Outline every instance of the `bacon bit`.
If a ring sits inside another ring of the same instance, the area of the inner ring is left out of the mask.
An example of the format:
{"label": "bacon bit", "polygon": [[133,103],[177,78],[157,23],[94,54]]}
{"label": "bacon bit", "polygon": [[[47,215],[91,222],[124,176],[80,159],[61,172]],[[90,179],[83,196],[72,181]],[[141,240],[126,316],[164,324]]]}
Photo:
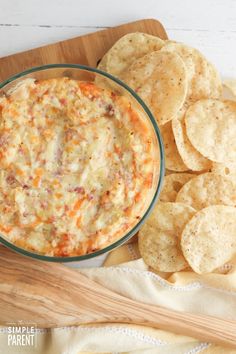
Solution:
{"label": "bacon bit", "polygon": [[4,157],[3,153],[0,151],[0,159],[3,159]]}
{"label": "bacon bit", "polygon": [[84,187],[78,187],[74,188],[74,191],[78,193],[79,194],[85,194],[85,190]]}
{"label": "bacon bit", "polygon": [[16,183],[17,182],[14,176],[12,175],[8,175],[6,179],[6,182],[10,185],[12,185]]}
{"label": "bacon bit", "polygon": [[25,184],[21,187],[24,189],[29,189],[29,186]]}
{"label": "bacon bit", "polygon": [[117,99],[117,95],[112,91],[111,93],[111,97],[113,101]]}
{"label": "bacon bit", "polygon": [[24,154],[24,149],[21,145],[18,150],[18,151],[20,154]]}
{"label": "bacon bit", "polygon": [[88,193],[87,198],[89,201],[94,199],[94,195],[93,194],[89,194]]}
{"label": "bacon bit", "polygon": [[66,105],[67,103],[67,99],[66,98],[62,98],[59,100],[62,105]]}
{"label": "bacon bit", "polygon": [[0,145],[1,147],[7,144],[9,140],[9,134],[5,135],[7,134],[4,133],[0,135]]}
{"label": "bacon bit", "polygon": [[68,205],[64,205],[64,209],[66,212],[70,210],[69,209]]}
{"label": "bacon bit", "polygon": [[113,106],[111,105],[113,104],[108,104],[106,107],[106,115],[111,117],[114,116],[115,111]]}

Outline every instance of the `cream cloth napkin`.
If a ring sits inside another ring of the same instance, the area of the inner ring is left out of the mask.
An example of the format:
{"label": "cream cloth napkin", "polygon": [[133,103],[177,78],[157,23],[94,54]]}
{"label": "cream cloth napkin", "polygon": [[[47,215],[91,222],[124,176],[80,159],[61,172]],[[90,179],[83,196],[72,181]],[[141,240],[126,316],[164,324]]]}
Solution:
{"label": "cream cloth napkin", "polygon": [[[217,273],[201,276],[190,271],[186,271],[170,274],[158,274],[150,271],[139,256],[137,244],[133,243],[121,247],[110,254],[105,262],[105,267],[79,270],[93,280],[112,290],[130,298],[147,303],[155,304],[181,311],[201,313],[236,320],[236,261],[221,269]],[[236,353],[236,350],[224,348],[208,343],[204,343],[186,336],[182,336],[160,330],[142,326],[122,324],[108,324],[98,325],[93,324],[49,330],[37,330],[37,347],[7,347],[7,336],[3,327],[0,332],[0,354],[9,354],[27,353],[34,354],[76,354],[107,353],[116,354],[120,353],[155,354],[194,354],[198,353],[211,354],[221,354]]]}

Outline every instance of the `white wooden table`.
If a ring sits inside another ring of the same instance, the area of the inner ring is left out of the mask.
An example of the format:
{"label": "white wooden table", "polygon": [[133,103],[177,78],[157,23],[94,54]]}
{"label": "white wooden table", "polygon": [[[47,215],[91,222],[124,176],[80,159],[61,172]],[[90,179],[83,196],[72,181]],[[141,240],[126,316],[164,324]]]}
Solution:
{"label": "white wooden table", "polygon": [[[217,67],[224,78],[236,78],[236,0],[116,0],[16,0],[0,0],[0,57],[46,44],[73,37],[100,29],[144,18],[155,18],[161,21],[167,31],[169,38],[184,42],[201,50]],[[91,260],[90,265],[99,265],[99,260]]]}
{"label": "white wooden table", "polygon": [[230,0],[116,0],[23,0],[0,0],[0,57],[13,53],[82,34],[104,28],[143,18],[157,18],[162,22],[166,29],[170,38],[184,42],[200,49],[208,58],[214,62],[224,77],[236,76],[236,0]]}

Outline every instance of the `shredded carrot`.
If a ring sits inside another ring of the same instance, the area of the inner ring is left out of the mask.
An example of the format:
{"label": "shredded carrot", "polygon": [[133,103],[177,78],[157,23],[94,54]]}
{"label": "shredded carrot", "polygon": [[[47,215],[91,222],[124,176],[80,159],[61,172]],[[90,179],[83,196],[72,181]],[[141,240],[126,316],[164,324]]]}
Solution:
{"label": "shredded carrot", "polygon": [[74,210],[72,210],[68,212],[68,216],[70,217],[74,217],[76,215],[76,211]]}
{"label": "shredded carrot", "polygon": [[41,168],[36,168],[34,171],[37,176],[42,176],[43,174],[43,169]]}
{"label": "shredded carrot", "polygon": [[34,135],[30,137],[30,140],[32,143],[40,141],[38,140],[40,139],[36,136]]}
{"label": "shredded carrot", "polygon": [[148,130],[147,126],[143,121],[142,123],[141,119],[137,113],[130,107],[129,106],[128,111],[130,120],[136,127],[142,135],[144,135],[148,134]]}
{"label": "shredded carrot", "polygon": [[144,186],[150,188],[152,186],[153,178],[153,173],[149,173],[144,182]]}
{"label": "shredded carrot", "polygon": [[145,164],[152,162],[154,160],[150,157],[146,158],[143,162]]}
{"label": "shredded carrot", "polygon": [[60,182],[56,179],[54,179],[52,183],[54,186],[60,186]]}
{"label": "shredded carrot", "polygon": [[0,231],[4,232],[8,234],[12,229],[12,227],[6,226],[4,226],[0,224]]}
{"label": "shredded carrot", "polygon": [[40,178],[41,177],[37,176],[33,179],[33,185],[34,187],[38,187],[40,182]]}
{"label": "shredded carrot", "polygon": [[78,140],[74,140],[71,142],[75,145],[79,145],[80,143],[80,141]]}
{"label": "shredded carrot", "polygon": [[51,126],[55,123],[54,122],[52,119],[46,118],[46,122],[47,126]]}
{"label": "shredded carrot", "polygon": [[80,228],[81,226],[81,217],[80,215],[77,219],[76,224],[77,228]]}
{"label": "shredded carrot", "polygon": [[139,202],[141,198],[141,194],[139,191],[135,196],[134,198],[135,202]]}
{"label": "shredded carrot", "polygon": [[77,201],[75,204],[73,209],[75,210],[79,210],[82,204],[86,198],[82,198],[78,200]]}
{"label": "shredded carrot", "polygon": [[19,168],[16,169],[16,174],[20,176],[23,176],[25,174],[24,171]]}
{"label": "shredded carrot", "polygon": [[149,153],[151,149],[152,144],[150,140],[147,140],[146,143],[146,149],[145,149],[147,153]]}
{"label": "shredded carrot", "polygon": [[94,97],[99,97],[101,93],[101,90],[91,82],[80,82],[79,86],[81,91],[83,92],[83,94],[87,96],[92,95]]}
{"label": "shredded carrot", "polygon": [[49,138],[53,136],[53,131],[50,129],[46,129],[44,132],[44,136],[49,137]]}
{"label": "shredded carrot", "polygon": [[116,154],[120,155],[121,154],[121,150],[115,143],[114,148],[114,150]]}
{"label": "shredded carrot", "polygon": [[69,153],[73,151],[75,149],[71,146],[67,146],[65,149],[65,151]]}

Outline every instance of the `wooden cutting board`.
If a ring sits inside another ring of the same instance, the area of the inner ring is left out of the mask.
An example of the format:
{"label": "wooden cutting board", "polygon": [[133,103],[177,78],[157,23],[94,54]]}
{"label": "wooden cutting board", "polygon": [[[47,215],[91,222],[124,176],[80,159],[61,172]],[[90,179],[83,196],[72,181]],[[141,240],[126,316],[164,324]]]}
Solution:
{"label": "wooden cutting board", "polygon": [[162,25],[159,21],[152,19],[146,19],[107,29],[53,44],[30,50],[5,57],[0,58],[0,81],[4,80],[13,75],[34,66],[53,63],[69,63],[89,65],[89,66],[96,67],[98,62],[109,48],[122,36],[130,32],[143,32],[158,36],[163,39],[167,39],[167,35]]}
{"label": "wooden cutting board", "polygon": [[35,66],[46,65],[44,64],[66,63],[81,64],[96,67],[99,61],[108,50],[119,38],[128,33],[133,32],[142,32],[158,36],[163,39],[168,39],[165,29],[159,21],[152,19],[145,19],[114,27],[96,32],[59,42],[8,56],[0,58],[0,82],[20,72]]}

